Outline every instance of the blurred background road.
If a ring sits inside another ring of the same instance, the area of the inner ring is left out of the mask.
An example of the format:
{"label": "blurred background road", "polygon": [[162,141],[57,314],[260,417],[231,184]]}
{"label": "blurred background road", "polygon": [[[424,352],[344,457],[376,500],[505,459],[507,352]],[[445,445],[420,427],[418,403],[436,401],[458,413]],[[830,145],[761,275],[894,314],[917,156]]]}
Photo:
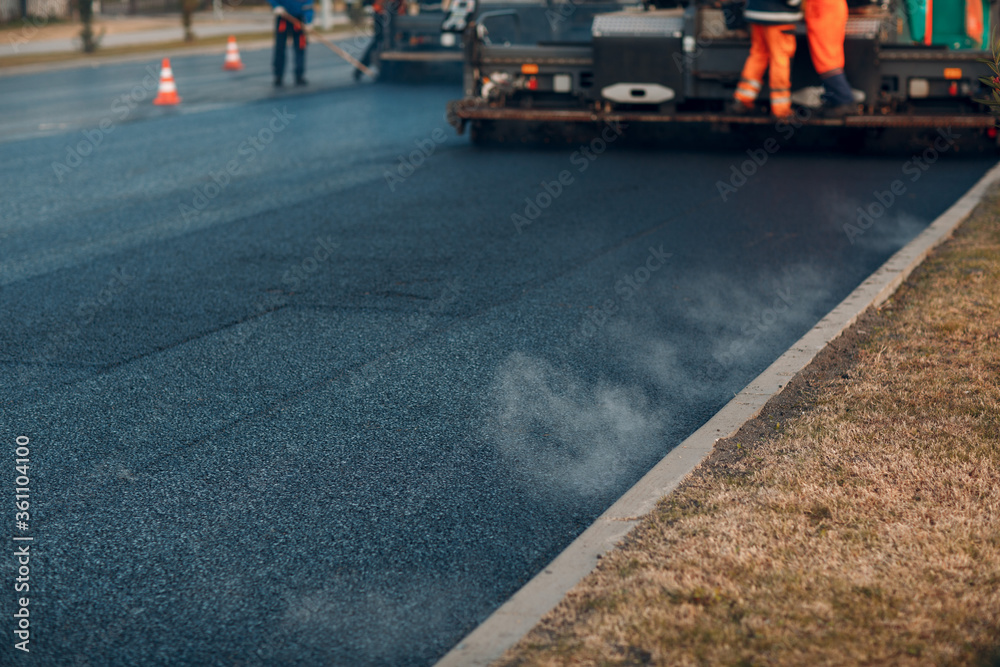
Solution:
{"label": "blurred background road", "polygon": [[[312,48],[308,91],[271,89],[268,51],[245,52],[243,73],[221,72],[221,55],[173,59],[181,106],[156,108],[144,79],[160,60],[0,78],[0,291],[3,424],[11,457],[16,435],[31,437],[33,517],[32,654],[23,658],[6,643],[2,660],[47,665],[261,664],[430,665],[549,561],[649,467],[708,418],[891,254],[924,228],[994,163],[992,158],[940,160],[914,181],[902,171],[906,159],[778,152],[724,202],[717,189],[746,154],[611,147],[590,161],[576,147],[480,150],[448,128],[443,109],[459,87],[353,85],[348,67],[320,48]],[[907,190],[859,236],[843,228],[898,178]],[[13,559],[3,559],[4,581],[14,578]]]}
{"label": "blurred background road", "polygon": [[[184,31],[180,18],[175,14],[139,15],[101,16],[95,20],[94,31],[99,38],[102,49],[183,40]],[[79,36],[80,24],[71,22],[50,22],[38,19],[13,24],[0,33],[0,57],[33,54],[44,54],[79,51],[82,45]],[[203,37],[266,33],[273,29],[274,16],[269,7],[235,10],[228,8],[217,16],[209,12],[194,13],[192,29],[196,37]],[[340,14],[332,18],[335,25],[348,24],[347,16]]]}

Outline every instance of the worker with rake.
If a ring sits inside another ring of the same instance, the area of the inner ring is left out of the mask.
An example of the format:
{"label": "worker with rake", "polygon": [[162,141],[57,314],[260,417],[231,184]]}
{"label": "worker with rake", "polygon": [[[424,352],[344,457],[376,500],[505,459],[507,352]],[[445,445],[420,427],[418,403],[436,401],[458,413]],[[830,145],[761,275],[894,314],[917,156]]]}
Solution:
{"label": "worker with rake", "polygon": [[276,16],[275,45],[273,59],[274,84],[277,88],[283,85],[286,54],[286,42],[289,36],[292,38],[292,47],[294,54],[294,68],[295,84],[300,86],[308,84],[304,76],[305,71],[306,29],[312,22],[314,17],[312,0],[269,0]]}

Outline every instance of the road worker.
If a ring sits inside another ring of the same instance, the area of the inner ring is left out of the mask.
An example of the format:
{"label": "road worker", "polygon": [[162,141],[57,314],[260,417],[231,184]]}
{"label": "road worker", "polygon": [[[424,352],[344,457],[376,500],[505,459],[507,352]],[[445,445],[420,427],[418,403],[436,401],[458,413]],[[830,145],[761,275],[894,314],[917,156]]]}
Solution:
{"label": "road worker", "polygon": [[851,88],[844,72],[844,46],[848,13],[847,0],[807,0],[805,8],[805,19],[810,50],[814,67],[821,79],[825,90],[824,99],[823,115],[827,117],[841,117],[858,112]]}
{"label": "road worker", "polygon": [[[406,5],[405,0],[373,0],[372,5],[374,11],[373,24],[373,37],[360,61],[366,67],[370,65],[374,53],[379,49],[390,26],[392,13],[401,14],[406,13]],[[363,72],[359,69],[354,69],[353,76],[355,81],[359,81]]]}
{"label": "road worker", "polygon": [[743,12],[751,31],[751,48],[734,95],[732,110],[737,113],[746,113],[752,110],[762,86],[764,72],[769,70],[770,109],[773,116],[784,119],[792,114],[791,101],[791,61],[796,49],[795,22],[802,20],[803,14],[800,8],[801,0],[749,0]]}
{"label": "road worker", "polygon": [[305,53],[307,41],[305,28],[311,24],[314,17],[312,0],[268,0],[273,7],[276,20],[275,45],[273,59],[274,84],[277,88],[283,85],[286,53],[286,39],[291,36],[294,55],[294,73],[296,85],[306,85],[308,81],[304,78],[305,66]]}

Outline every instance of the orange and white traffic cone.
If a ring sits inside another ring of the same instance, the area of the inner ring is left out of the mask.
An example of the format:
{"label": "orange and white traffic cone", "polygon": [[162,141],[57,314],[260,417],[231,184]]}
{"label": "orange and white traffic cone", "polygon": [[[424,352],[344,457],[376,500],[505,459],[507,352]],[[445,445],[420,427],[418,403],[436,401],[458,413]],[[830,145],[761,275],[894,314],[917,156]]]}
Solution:
{"label": "orange and white traffic cone", "polygon": [[156,105],[175,105],[180,103],[181,99],[178,95],[171,68],[169,58],[164,58],[162,64],[157,98],[152,102]]}
{"label": "orange and white traffic cone", "polygon": [[235,36],[229,36],[228,41],[223,70],[242,70],[244,67],[240,57]]}

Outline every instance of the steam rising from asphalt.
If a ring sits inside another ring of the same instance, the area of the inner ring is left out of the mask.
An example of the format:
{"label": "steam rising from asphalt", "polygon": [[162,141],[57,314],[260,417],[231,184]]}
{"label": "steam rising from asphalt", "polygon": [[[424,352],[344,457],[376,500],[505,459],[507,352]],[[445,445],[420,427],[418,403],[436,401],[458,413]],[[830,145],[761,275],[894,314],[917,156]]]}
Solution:
{"label": "steam rising from asphalt", "polygon": [[639,389],[602,384],[590,385],[545,361],[517,353],[511,355],[499,370],[493,391],[498,408],[492,430],[501,452],[512,466],[529,472],[538,480],[556,489],[575,492],[584,495],[602,491],[616,484],[618,474],[628,462],[658,446],[662,441],[663,422]]}
{"label": "steam rising from asphalt", "polygon": [[835,199],[829,192],[822,195],[825,209],[829,212],[829,219],[823,222],[837,229],[848,239],[852,247],[862,250],[881,253],[894,252],[914,238],[930,224],[927,219],[917,217],[897,207],[900,197],[888,206],[883,206],[873,197],[867,200],[843,196]]}
{"label": "steam rising from asphalt", "polygon": [[[816,305],[826,306],[831,298],[827,272],[803,262],[760,274],[754,279],[728,279],[710,270],[678,276],[659,282],[601,329],[599,337],[584,344],[603,346],[623,370],[627,368],[633,384],[585,380],[564,366],[515,351],[500,366],[494,378],[486,437],[496,445],[507,466],[530,479],[534,487],[556,492],[592,495],[614,487],[653,456],[661,455],[677,442],[667,440],[667,426],[706,400],[724,400],[750,380],[761,359],[791,343],[790,334],[804,331],[817,318]],[[682,346],[663,334],[676,323],[686,340]]]}

